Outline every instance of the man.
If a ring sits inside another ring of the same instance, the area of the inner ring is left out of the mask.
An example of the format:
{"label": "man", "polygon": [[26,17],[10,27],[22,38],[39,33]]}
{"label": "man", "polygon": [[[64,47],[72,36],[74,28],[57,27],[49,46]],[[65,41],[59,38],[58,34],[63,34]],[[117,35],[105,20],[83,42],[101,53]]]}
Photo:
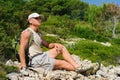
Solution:
{"label": "man", "polygon": [[[60,69],[72,70],[72,71],[76,70],[78,71],[80,70],[80,66],[75,62],[66,48],[66,47],[60,44],[56,43],[48,43],[42,38],[41,34],[38,33],[38,28],[40,27],[42,19],[42,16],[37,13],[33,13],[28,16],[29,27],[22,32],[20,42],[20,47],[19,51],[20,61],[21,62],[20,66],[21,70],[22,68],[26,68],[27,67],[25,59],[25,50],[28,48],[29,52],[31,60],[31,66],[34,67],[41,67],[47,70]],[[45,52],[43,52],[41,47],[42,45],[48,48],[49,48],[49,50]],[[61,54],[64,60],[59,60],[55,58],[60,54]],[[31,37],[32,37],[33,37],[33,41],[29,47],[29,49],[28,47],[29,43],[29,41]],[[32,36],[31,35],[32,32]]]}

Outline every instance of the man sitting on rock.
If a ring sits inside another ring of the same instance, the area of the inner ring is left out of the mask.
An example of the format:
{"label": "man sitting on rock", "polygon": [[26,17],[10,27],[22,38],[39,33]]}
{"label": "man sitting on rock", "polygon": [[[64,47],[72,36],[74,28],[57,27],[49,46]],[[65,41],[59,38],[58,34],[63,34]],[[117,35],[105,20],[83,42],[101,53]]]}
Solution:
{"label": "man sitting on rock", "polygon": [[[20,63],[21,63],[19,67],[20,67],[20,69],[26,68],[27,66],[25,57],[26,51],[24,50],[28,49],[31,61],[29,62],[31,62],[31,66],[35,68],[40,67],[45,69],[46,70],[61,69],[65,69],[65,70],[81,72],[81,73],[86,71],[87,70],[91,71],[88,73],[90,73],[97,70],[99,66],[98,64],[95,64],[96,66],[93,65],[93,66],[87,68],[83,68],[76,63],[73,59],[68,51],[65,46],[62,45],[57,43],[49,43],[47,42],[43,39],[41,34],[39,33],[38,32],[38,28],[40,27],[42,19],[42,16],[40,14],[36,13],[33,13],[28,16],[29,27],[26,29],[21,33],[20,44],[19,54],[20,58]],[[49,48],[49,50],[45,52],[43,52],[41,46],[45,46],[45,47]],[[57,56],[61,54],[63,58],[63,60],[56,59]],[[33,37],[33,39],[31,45],[28,47],[30,40],[31,37]]]}

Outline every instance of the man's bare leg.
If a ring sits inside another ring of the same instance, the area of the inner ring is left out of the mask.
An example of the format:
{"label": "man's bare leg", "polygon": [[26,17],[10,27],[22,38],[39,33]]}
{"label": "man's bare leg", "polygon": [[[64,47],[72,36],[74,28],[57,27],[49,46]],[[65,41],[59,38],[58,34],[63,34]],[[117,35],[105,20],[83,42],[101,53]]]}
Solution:
{"label": "man's bare leg", "polygon": [[[75,68],[79,67],[79,66],[74,60],[70,54],[64,46],[61,50],[60,52],[59,50],[59,54],[55,48],[51,49],[48,51],[50,55],[50,57],[55,58],[61,53],[64,60],[65,61],[60,61],[60,63],[64,63],[64,65],[61,64],[63,67],[65,64],[71,65]],[[58,62],[59,62],[59,61],[58,60]],[[56,61],[56,63],[57,63],[57,62]],[[70,64],[68,64],[68,63],[69,63]],[[59,65],[59,64],[58,63],[58,65]]]}
{"label": "man's bare leg", "polygon": [[72,57],[68,51],[64,46],[62,50],[61,49],[62,55],[64,59],[65,60],[70,63],[70,64],[74,66],[74,68],[80,67],[79,66]]}
{"label": "man's bare leg", "polygon": [[72,71],[75,70],[74,66],[67,62],[68,61],[62,60],[55,60],[55,64],[54,69],[63,69]]}

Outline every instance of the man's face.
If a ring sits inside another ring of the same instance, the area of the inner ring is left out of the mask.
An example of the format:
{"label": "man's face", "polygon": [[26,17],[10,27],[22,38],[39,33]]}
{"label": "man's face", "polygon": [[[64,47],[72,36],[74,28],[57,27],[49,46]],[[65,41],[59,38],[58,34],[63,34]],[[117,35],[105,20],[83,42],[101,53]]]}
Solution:
{"label": "man's face", "polygon": [[36,26],[40,26],[42,18],[40,17],[34,17],[30,19],[29,22],[31,24]]}

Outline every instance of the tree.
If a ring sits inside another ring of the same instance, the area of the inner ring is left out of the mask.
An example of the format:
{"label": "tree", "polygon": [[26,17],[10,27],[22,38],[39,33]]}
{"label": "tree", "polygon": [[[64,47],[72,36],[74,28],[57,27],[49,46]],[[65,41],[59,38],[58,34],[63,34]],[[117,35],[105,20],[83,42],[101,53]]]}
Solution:
{"label": "tree", "polygon": [[101,7],[99,7],[95,5],[90,5],[92,6],[89,6],[88,10],[86,12],[86,17],[89,23],[90,23],[92,27],[95,27],[96,22],[98,22],[98,18],[100,17],[101,13]]}
{"label": "tree", "polygon": [[17,33],[19,33],[21,26],[25,26],[21,24],[26,24],[20,21],[24,21],[20,19],[22,18],[23,20],[24,18],[25,17],[21,14],[23,7],[24,6],[20,6],[25,4],[26,3],[22,0],[0,0],[0,20],[1,18],[0,23],[0,45],[1,43],[0,48],[0,61],[4,61],[10,58],[12,59],[14,57],[11,57],[15,54],[13,54],[14,50],[11,46],[12,46],[12,40]]}
{"label": "tree", "polygon": [[67,9],[68,13],[67,11],[68,15],[70,15],[72,19],[85,20],[85,14],[89,6],[88,5],[88,4],[79,0],[73,0],[69,1],[69,3],[67,5]]}
{"label": "tree", "polygon": [[120,7],[118,5],[114,4],[106,4],[108,5],[104,5],[103,9],[104,7],[104,11],[103,14],[106,20],[108,20],[113,23],[112,36],[114,38],[116,38],[116,31],[117,25],[119,21],[120,15]]}

